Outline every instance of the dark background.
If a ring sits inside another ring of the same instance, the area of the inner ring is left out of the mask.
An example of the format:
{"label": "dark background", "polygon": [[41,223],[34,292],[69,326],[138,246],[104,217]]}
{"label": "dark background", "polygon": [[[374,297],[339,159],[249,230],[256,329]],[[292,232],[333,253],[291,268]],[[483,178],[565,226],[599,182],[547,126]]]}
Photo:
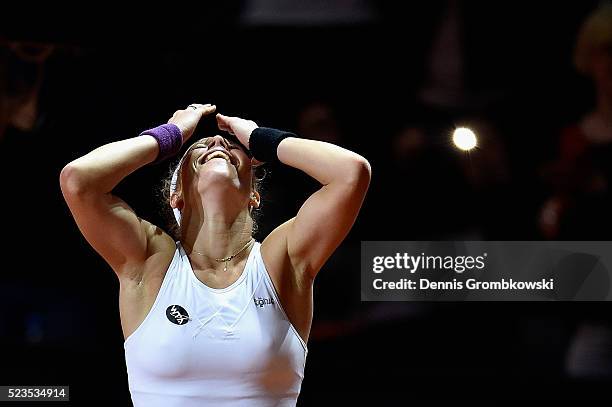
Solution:
{"label": "dark background", "polygon": [[[272,1],[268,19],[248,17],[252,2],[227,2],[223,7],[173,10],[165,14],[128,16],[117,10],[77,10],[66,20],[8,13],[1,34],[0,80],[1,108],[0,164],[4,178],[1,208],[4,235],[0,273],[0,385],[69,384],[73,405],[89,405],[94,398],[108,405],[130,405],[118,308],[118,283],[114,274],[81,237],[62,198],[58,178],[63,165],[104,143],[137,135],[142,130],[167,121],[174,111],[194,102],[216,104],[218,111],[255,120],[259,125],[289,129],[304,137],[328,140],[358,152],[370,160],[373,171],[371,187],[354,229],[318,276],[315,289],[315,314],[299,405],[357,404],[369,400],[384,405],[403,405],[418,399],[441,400],[547,400],[571,397],[591,405],[610,382],[612,344],[605,340],[611,317],[609,303],[360,303],[359,250],[361,240],[544,240],[610,240],[609,192],[577,205],[554,236],[542,230],[539,221],[543,205],[556,189],[543,173],[557,159],[562,129],[576,122],[593,107],[594,92],[588,79],[577,74],[572,64],[572,51],[580,24],[598,2],[426,2],[401,7],[394,2],[313,2],[314,15],[295,3],[293,17]],[[428,62],[447,7],[455,4],[462,46],[450,45],[463,62],[462,75],[450,82],[455,99],[434,103],[422,96],[434,70]],[[289,168],[272,167],[265,178],[259,239],[292,215],[317,184]],[[124,181],[115,191],[145,218],[165,226],[164,204],[159,193],[168,165],[144,167]],[[22,130],[10,122],[9,102],[29,94],[40,77],[34,124]],[[594,374],[576,374],[569,357],[586,329],[592,345],[585,358],[610,369]],[[474,128],[481,146],[470,154],[459,153],[449,142],[452,129],[460,124]],[[10,46],[26,42],[54,45],[53,51],[42,65],[22,60]],[[211,119],[197,129],[203,137],[215,131]]]}

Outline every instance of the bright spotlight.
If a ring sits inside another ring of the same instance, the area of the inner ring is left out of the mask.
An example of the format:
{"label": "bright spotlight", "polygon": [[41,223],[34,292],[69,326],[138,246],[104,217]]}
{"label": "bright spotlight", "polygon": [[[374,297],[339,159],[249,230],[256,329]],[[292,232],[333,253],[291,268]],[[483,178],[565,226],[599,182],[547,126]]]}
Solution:
{"label": "bright spotlight", "polygon": [[452,139],[456,147],[464,151],[468,151],[471,150],[477,146],[477,139],[475,133],[471,129],[464,127],[460,127],[454,130]]}

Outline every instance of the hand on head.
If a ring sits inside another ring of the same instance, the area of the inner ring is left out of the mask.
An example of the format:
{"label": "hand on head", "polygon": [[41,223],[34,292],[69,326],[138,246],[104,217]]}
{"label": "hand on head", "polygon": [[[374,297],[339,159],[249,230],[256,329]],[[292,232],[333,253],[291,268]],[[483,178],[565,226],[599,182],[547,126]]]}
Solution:
{"label": "hand on head", "polygon": [[[199,121],[203,117],[216,111],[216,106],[211,104],[199,104],[193,103],[183,110],[177,110],[168,122],[177,125],[181,131],[184,143],[192,136]],[[217,113],[216,117],[218,128],[231,134],[236,136],[242,145],[249,149],[249,139],[252,131],[259,126],[253,121],[231,116],[227,116]],[[254,164],[258,164],[258,160],[254,160]]]}
{"label": "hand on head", "polygon": [[218,126],[220,130],[225,131],[236,136],[241,143],[249,150],[249,140],[251,133],[259,126],[253,121],[244,119],[237,117],[227,116],[217,113],[216,117]]}
{"label": "hand on head", "polygon": [[181,131],[183,144],[192,136],[198,123],[203,116],[213,113],[216,109],[216,105],[206,104],[197,104],[196,103],[189,105],[185,110],[177,110],[169,120],[168,122],[176,125]]}

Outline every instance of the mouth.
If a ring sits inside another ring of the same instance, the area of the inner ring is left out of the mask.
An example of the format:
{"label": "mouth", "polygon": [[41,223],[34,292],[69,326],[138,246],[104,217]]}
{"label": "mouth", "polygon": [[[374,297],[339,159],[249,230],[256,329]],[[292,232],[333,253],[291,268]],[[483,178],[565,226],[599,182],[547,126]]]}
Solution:
{"label": "mouth", "polygon": [[199,160],[199,164],[204,164],[214,159],[223,159],[233,166],[238,167],[238,163],[236,158],[228,152],[228,151],[221,147],[217,147],[210,150],[204,154],[202,156]]}

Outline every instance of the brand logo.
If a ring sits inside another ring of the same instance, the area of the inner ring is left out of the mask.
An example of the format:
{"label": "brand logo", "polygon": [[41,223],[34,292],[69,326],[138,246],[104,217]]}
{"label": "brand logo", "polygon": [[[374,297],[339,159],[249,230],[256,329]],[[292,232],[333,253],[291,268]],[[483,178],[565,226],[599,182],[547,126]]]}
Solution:
{"label": "brand logo", "polygon": [[186,310],[182,307],[178,305],[170,305],[166,310],[166,315],[168,319],[173,323],[178,325],[182,325],[188,322],[190,318]]}
{"label": "brand logo", "polygon": [[255,298],[253,299],[256,306],[260,307],[264,307],[264,305],[270,305],[274,304],[274,300],[271,298]]}

